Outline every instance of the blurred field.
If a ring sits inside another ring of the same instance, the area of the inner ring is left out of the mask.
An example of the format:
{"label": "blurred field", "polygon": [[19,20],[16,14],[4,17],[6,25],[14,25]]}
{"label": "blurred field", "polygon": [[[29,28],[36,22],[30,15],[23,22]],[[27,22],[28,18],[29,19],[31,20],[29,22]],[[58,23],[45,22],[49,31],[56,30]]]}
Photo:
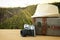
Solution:
{"label": "blurred field", "polygon": [[52,36],[42,36],[30,37],[32,36],[26,37],[21,37],[20,32],[20,30],[18,29],[0,29],[0,40],[60,40],[60,37]]}

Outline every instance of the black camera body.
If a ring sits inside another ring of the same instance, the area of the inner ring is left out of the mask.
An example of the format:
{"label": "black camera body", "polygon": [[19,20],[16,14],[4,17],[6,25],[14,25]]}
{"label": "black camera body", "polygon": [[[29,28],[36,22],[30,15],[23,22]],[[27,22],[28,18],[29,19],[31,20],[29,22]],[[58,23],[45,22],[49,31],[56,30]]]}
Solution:
{"label": "black camera body", "polygon": [[28,30],[24,29],[22,30],[21,31],[21,35],[24,37],[29,35],[30,36],[34,36],[34,30]]}
{"label": "black camera body", "polygon": [[27,36],[35,36],[35,29],[33,25],[27,25],[27,23],[24,27],[24,29],[22,29],[20,33],[22,34],[20,35],[24,37]]}

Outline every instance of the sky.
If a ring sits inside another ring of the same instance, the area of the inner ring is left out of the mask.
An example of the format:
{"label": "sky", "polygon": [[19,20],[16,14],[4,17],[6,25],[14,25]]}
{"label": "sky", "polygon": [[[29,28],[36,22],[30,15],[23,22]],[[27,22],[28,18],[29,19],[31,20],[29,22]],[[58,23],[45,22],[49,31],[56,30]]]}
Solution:
{"label": "sky", "polygon": [[46,3],[51,3],[56,2],[60,2],[60,0],[0,0],[0,7],[25,7],[31,5],[41,4]]}

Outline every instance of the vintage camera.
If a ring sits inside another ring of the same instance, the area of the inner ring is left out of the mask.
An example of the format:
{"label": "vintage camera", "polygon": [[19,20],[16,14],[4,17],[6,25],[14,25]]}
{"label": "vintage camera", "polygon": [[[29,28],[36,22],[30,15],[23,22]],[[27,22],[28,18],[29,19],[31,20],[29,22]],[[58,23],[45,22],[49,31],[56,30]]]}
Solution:
{"label": "vintage camera", "polygon": [[24,37],[29,35],[30,36],[35,36],[35,26],[33,25],[24,24],[24,29],[22,29],[20,33],[22,34],[20,35]]}

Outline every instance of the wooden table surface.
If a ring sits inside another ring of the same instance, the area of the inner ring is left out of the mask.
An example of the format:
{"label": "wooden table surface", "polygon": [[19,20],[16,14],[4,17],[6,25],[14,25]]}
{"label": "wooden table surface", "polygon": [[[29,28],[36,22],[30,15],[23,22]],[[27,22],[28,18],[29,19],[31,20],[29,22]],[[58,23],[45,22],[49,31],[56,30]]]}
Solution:
{"label": "wooden table surface", "polygon": [[0,40],[60,40],[60,37],[54,36],[37,36],[37,35],[34,37],[30,36],[26,37],[22,37],[20,34],[20,29],[0,29]]}

